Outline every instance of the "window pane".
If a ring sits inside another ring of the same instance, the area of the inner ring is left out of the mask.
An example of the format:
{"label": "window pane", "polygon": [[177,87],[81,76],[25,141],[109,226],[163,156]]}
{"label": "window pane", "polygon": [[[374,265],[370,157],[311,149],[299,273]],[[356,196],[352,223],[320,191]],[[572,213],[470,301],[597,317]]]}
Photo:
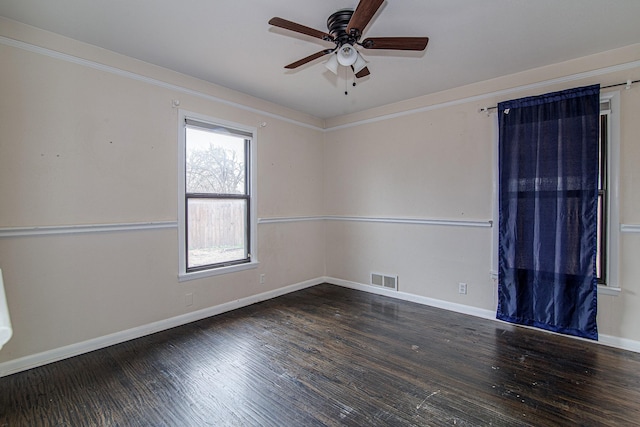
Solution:
{"label": "window pane", "polygon": [[188,250],[187,263],[187,268],[193,268],[208,265],[240,261],[248,259],[247,242],[247,199],[215,199],[189,198],[187,208],[188,212],[187,227],[187,246]]}
{"label": "window pane", "polygon": [[245,138],[232,135],[226,135],[198,128],[186,127],[186,193],[244,194],[245,194]]}
{"label": "window pane", "polygon": [[597,210],[598,219],[597,224],[597,245],[596,268],[596,275],[599,283],[604,283],[603,266],[604,262],[603,255],[604,257],[603,234],[604,225],[603,214],[603,208],[604,198],[602,193],[599,193],[598,197]]}
{"label": "window pane", "polygon": [[607,254],[606,253],[607,231],[607,190],[608,186],[607,179],[607,148],[608,142],[607,138],[608,134],[608,114],[600,114],[600,134],[598,150],[599,155],[598,184],[597,227],[597,244],[596,267],[596,273],[598,284],[606,285]]}
{"label": "window pane", "polygon": [[607,135],[608,131],[607,126],[608,115],[600,115],[600,133],[598,149],[599,155],[598,180],[598,190],[605,190],[607,186],[606,184],[607,176],[607,158],[606,153]]}

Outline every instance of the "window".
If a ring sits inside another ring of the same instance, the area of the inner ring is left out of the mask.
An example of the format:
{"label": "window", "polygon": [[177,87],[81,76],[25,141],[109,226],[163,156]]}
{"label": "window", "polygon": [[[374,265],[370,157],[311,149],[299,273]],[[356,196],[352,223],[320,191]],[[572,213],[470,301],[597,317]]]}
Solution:
{"label": "window", "polygon": [[605,293],[619,289],[618,268],[619,242],[618,184],[619,180],[619,117],[620,105],[618,92],[601,94],[600,117],[599,166],[598,184],[599,188],[598,197],[598,246],[596,272],[601,291]]}
{"label": "window", "polygon": [[[618,277],[619,237],[618,189],[619,175],[619,117],[620,105],[618,92],[601,93],[599,164],[598,228],[598,247],[596,271],[598,279],[599,293],[618,295],[620,285]],[[498,219],[497,166],[495,170],[493,191],[494,203],[493,232],[493,250],[491,276],[497,281],[498,261],[497,253],[498,243]],[[494,163],[498,164],[497,145],[497,116],[494,122],[495,143],[494,148]]]}
{"label": "window", "polygon": [[597,226],[597,243],[596,274],[599,285],[606,285],[607,259],[607,254],[605,242],[607,241],[607,224],[608,202],[608,188],[607,184],[608,172],[607,152],[608,142],[608,109],[608,102],[605,106],[606,110],[603,110],[601,103],[600,124],[600,134],[598,152],[599,159],[598,182],[598,206],[597,213],[598,217]]}
{"label": "window", "polygon": [[600,85],[596,84],[500,102],[498,106],[499,132],[499,193],[500,197],[499,244],[499,284],[497,318],[506,321],[597,340],[597,293],[595,268],[597,247],[597,200]]}
{"label": "window", "polygon": [[233,124],[225,123],[193,113],[180,111],[179,155],[179,200],[180,278],[187,279],[234,271],[256,266],[255,254],[254,173],[252,168],[255,130]]}

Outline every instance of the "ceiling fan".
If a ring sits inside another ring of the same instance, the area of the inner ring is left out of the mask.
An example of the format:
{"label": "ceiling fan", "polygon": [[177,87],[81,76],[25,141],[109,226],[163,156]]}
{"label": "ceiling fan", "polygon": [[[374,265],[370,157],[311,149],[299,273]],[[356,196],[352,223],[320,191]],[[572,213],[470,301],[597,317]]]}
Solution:
{"label": "ceiling fan", "polygon": [[324,65],[336,75],[340,66],[350,66],[357,78],[365,77],[370,74],[367,63],[360,54],[356,46],[366,49],[379,49],[398,50],[421,51],[425,49],[429,40],[428,37],[377,37],[367,38],[362,41],[360,39],[365,28],[385,0],[360,0],[355,10],[347,9],[340,10],[330,15],[327,21],[328,33],[277,17],[272,18],[269,22],[271,25],[334,43],[336,47],[322,50],[285,66],[286,69],[294,69],[326,55],[333,54]]}

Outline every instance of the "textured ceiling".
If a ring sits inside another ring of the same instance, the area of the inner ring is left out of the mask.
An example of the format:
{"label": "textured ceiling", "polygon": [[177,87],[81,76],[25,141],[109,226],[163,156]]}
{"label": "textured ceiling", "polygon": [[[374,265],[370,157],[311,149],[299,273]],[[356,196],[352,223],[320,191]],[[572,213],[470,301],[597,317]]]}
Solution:
{"label": "textured ceiling", "polygon": [[326,32],[326,17],[341,8],[355,8],[358,0],[128,0],[91,1],[83,0],[0,0],[0,15],[21,22],[189,75],[322,118],[355,112],[427,94],[640,42],[640,0],[386,0],[365,31],[364,37],[401,36],[427,36],[431,39],[425,52],[363,51],[371,74],[352,87],[353,75],[344,71],[336,77],[322,65],[321,58],[295,70],[285,70],[283,66],[334,44],[267,25],[274,15]]}

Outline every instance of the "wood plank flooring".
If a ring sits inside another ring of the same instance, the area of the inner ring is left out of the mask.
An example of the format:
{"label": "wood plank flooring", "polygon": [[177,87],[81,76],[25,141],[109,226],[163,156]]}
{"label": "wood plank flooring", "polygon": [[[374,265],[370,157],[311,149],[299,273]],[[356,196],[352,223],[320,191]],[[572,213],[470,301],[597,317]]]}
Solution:
{"label": "wood plank flooring", "polygon": [[640,354],[620,350],[344,288],[323,284],[218,316],[0,379],[0,426],[453,426],[619,426],[640,425]]}

